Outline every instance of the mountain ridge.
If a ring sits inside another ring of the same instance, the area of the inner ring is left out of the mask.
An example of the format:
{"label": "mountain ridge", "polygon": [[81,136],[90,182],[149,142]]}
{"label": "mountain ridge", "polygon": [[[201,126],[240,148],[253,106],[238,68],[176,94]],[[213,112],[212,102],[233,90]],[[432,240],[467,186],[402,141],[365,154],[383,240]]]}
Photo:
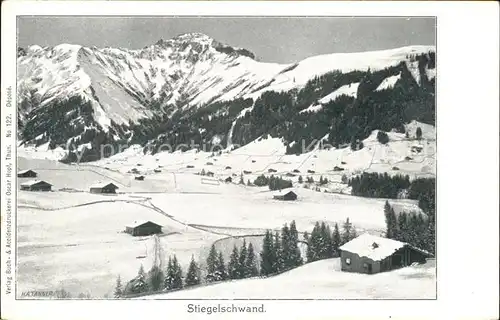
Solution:
{"label": "mountain ridge", "polygon": [[[409,46],[395,49],[358,53],[337,53],[310,57],[296,63],[282,64],[258,62],[250,51],[220,43],[206,35],[198,33],[180,35],[168,40],[160,39],[154,44],[141,49],[133,50],[121,48],[91,48],[78,45],[63,44],[53,47],[31,46],[18,56],[18,122],[21,129],[20,138],[24,143],[44,144],[49,141],[52,146],[64,144],[68,150],[79,145],[94,141],[95,147],[103,143],[130,139],[138,131],[152,131],[140,133],[143,143],[159,134],[167,134],[176,125],[172,123],[176,115],[196,114],[205,109],[216,109],[217,105],[237,101],[253,101],[251,105],[245,105],[249,112],[257,100],[266,92],[295,92],[303,90],[315,79],[333,72],[344,74],[364,74],[397,67],[404,64],[418,86],[436,75],[428,62],[421,63],[414,57],[429,56],[435,53],[435,46]],[[54,122],[53,117],[62,117],[65,121]],[[222,134],[231,135],[233,131]]]}

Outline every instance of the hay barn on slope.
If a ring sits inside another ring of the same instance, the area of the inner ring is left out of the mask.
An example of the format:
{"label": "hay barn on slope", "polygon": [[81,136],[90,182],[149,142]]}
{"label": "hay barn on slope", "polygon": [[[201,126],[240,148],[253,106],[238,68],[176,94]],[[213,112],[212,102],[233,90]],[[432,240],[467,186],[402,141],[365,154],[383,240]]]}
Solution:
{"label": "hay barn on slope", "polygon": [[147,236],[149,235],[162,233],[162,226],[150,221],[137,221],[132,224],[125,226],[125,232],[133,236]]}
{"label": "hay barn on slope", "polygon": [[284,201],[293,201],[297,199],[297,195],[296,193],[292,191],[287,191],[289,192],[285,192],[277,194],[273,196],[274,199]]}
{"label": "hay barn on slope", "polygon": [[17,173],[17,177],[24,178],[29,178],[27,177],[33,178],[37,177],[37,173],[35,171],[28,169],[29,170],[24,170],[20,171]]}
{"label": "hay barn on slope", "polygon": [[367,234],[363,234],[340,247],[341,253],[341,269],[342,271],[372,274],[391,270],[411,265],[413,263],[424,263],[428,257],[433,256],[429,253],[410,245],[410,244],[390,239]]}
{"label": "hay barn on slope", "polygon": [[119,187],[112,183],[100,183],[98,184],[92,185],[90,188],[90,193],[110,194],[116,194],[116,190]]}
{"label": "hay barn on slope", "polygon": [[28,191],[51,191],[51,189],[52,185],[42,180],[33,180],[22,183],[20,186],[21,190]]}

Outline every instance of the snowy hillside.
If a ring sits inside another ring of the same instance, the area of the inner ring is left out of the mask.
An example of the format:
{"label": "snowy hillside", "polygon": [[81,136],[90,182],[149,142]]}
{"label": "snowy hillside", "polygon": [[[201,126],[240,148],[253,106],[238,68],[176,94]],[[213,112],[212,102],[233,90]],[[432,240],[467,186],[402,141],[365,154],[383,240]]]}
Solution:
{"label": "snowy hillside", "polygon": [[[175,113],[180,117],[190,117],[204,107],[212,112],[218,112],[216,102],[229,102],[238,99],[250,99],[254,102],[265,92],[288,92],[294,89],[301,89],[314,78],[334,71],[342,73],[375,71],[398,66],[404,63],[419,85],[422,77],[434,78],[436,73],[424,65],[425,73],[419,74],[422,67],[413,57],[427,54],[436,50],[431,46],[410,46],[396,49],[356,53],[337,53],[313,57],[291,64],[264,63],[256,61],[253,54],[247,50],[228,46],[200,33],[182,34],[170,40],[163,40],[139,50],[132,50],[121,48],[99,48],[68,44],[63,44],[53,47],[30,46],[19,55],[17,63],[18,73],[18,117],[21,141],[38,144],[50,143],[50,147],[61,146],[67,150],[71,144],[77,147],[90,142],[95,148],[104,142],[129,141],[145,141],[156,137]],[[341,95],[356,97],[358,83],[343,86],[320,100],[323,105]],[[216,132],[224,137],[234,133],[230,132]],[[199,128],[200,135],[207,129]],[[251,105],[245,112],[253,110]]]}
{"label": "snowy hillside", "polygon": [[423,265],[408,267],[393,271],[372,275],[344,272],[340,271],[340,258],[335,258],[314,262],[274,277],[261,279],[257,278],[232,281],[189,289],[171,293],[146,296],[140,298],[155,299],[193,299],[207,297],[218,299],[312,299],[434,299],[436,295],[436,276],[435,261],[429,261]]}

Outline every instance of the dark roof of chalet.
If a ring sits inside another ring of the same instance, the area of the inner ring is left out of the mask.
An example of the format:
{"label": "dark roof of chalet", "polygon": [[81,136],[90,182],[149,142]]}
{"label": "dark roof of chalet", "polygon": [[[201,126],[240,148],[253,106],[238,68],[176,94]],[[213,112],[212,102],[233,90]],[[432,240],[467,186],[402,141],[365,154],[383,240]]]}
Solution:
{"label": "dark roof of chalet", "polygon": [[297,196],[297,195],[293,190],[289,190],[285,189],[276,194],[273,195],[276,196],[285,196],[291,194],[293,194]]}
{"label": "dark roof of chalet", "polygon": [[25,169],[27,170],[22,170],[17,172],[17,174],[23,174],[29,172],[31,172],[36,173],[36,172],[30,169]]}
{"label": "dark roof of chalet", "polygon": [[111,187],[110,186],[115,188],[116,189],[120,188],[113,183],[97,183],[95,184],[90,186],[90,188],[97,188],[102,189],[107,187]]}
{"label": "dark roof of chalet", "polygon": [[149,223],[154,225],[157,226],[161,227],[162,226],[158,224],[148,220],[137,220],[139,221],[134,221],[134,222],[128,225],[126,225],[126,227],[133,228],[139,227]]}
{"label": "dark roof of chalet", "polygon": [[41,180],[31,180],[26,182],[25,182],[21,184],[21,186],[28,187],[34,186],[37,185],[47,185],[51,186],[53,185],[45,181]]}

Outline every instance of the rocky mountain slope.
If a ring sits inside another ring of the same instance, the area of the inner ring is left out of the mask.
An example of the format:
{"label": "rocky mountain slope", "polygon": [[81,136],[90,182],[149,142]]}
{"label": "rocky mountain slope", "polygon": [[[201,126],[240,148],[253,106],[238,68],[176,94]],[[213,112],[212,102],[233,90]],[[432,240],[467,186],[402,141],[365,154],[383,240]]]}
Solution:
{"label": "rocky mountain slope", "polygon": [[61,146],[70,151],[86,147],[84,160],[91,161],[100,157],[97,151],[102,144],[142,144],[155,153],[161,144],[177,145],[191,141],[226,147],[246,144],[266,134],[283,138],[290,153],[303,152],[296,147],[299,141],[327,140],[337,147],[363,140],[375,129],[389,130],[403,128],[403,124],[415,120],[434,124],[435,48],[431,46],[414,46],[374,52],[352,53],[340,53],[311,57],[293,64],[264,63],[255,60],[255,56],[248,50],[225,45],[203,34],[191,33],[164,40],[139,50],[131,50],[120,48],[100,48],[63,44],[52,48],[35,46],[18,50],[18,111],[19,137],[23,144]]}

